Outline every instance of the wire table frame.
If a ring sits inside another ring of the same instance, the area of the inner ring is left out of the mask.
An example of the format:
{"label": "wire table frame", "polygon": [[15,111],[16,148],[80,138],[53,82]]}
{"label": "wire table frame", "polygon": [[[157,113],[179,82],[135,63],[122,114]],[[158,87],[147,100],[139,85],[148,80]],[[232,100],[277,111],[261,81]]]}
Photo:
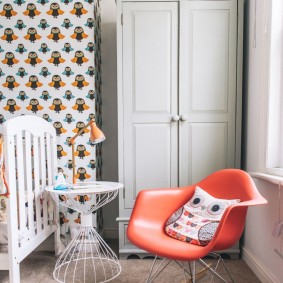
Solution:
{"label": "wire table frame", "polygon": [[121,271],[121,265],[116,255],[102,238],[93,226],[92,222],[93,214],[96,210],[103,206],[112,200],[117,196],[119,189],[123,188],[123,184],[112,182],[91,182],[85,183],[77,184],[75,189],[61,190],[54,190],[52,186],[45,189],[50,192],[54,200],[61,205],[74,210],[80,213],[80,220],[81,224],[79,230],[76,232],[71,241],[62,253],[56,262],[53,274],[54,279],[58,282],[71,282],[75,283],[90,282],[109,282],[118,276]]}

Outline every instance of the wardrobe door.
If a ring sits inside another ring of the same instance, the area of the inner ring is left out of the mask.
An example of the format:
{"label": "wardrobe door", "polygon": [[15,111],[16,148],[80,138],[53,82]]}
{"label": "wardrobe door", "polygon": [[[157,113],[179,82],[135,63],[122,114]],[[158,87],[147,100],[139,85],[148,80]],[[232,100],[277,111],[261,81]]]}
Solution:
{"label": "wardrobe door", "polygon": [[180,89],[179,112],[181,119],[179,124],[180,128],[180,186],[197,182],[211,173],[217,170],[229,167],[235,167],[236,93],[237,17],[237,1],[180,1]]}
{"label": "wardrobe door", "polygon": [[168,187],[177,186],[178,154],[178,115],[177,103],[178,79],[178,3],[170,2],[141,2],[129,3],[125,2],[122,6],[123,19],[122,32],[122,43],[123,47],[122,60],[123,71],[122,78],[122,102],[119,108],[119,119],[123,120],[123,130],[119,132],[119,139],[123,141],[123,152],[119,152],[123,162],[119,164],[119,171],[120,181],[125,184],[124,209],[132,209],[136,196],[141,189],[148,188]]}

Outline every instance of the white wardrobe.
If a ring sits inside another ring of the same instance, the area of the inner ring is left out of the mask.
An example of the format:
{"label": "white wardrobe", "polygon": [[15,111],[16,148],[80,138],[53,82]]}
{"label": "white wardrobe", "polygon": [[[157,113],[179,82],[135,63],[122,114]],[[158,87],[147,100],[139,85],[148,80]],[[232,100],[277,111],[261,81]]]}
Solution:
{"label": "white wardrobe", "polygon": [[[242,31],[243,1],[231,0],[211,1],[192,1],[188,0],[170,1],[133,1],[117,0],[118,93],[119,172],[119,181],[125,185],[124,191],[119,194],[119,250],[121,258],[134,254],[142,256],[144,251],[139,250],[128,241],[126,235],[127,224],[138,192],[143,189],[147,189],[183,186],[195,183],[215,171],[224,168],[240,167],[242,71]],[[236,245],[229,253],[236,254],[240,251]]]}

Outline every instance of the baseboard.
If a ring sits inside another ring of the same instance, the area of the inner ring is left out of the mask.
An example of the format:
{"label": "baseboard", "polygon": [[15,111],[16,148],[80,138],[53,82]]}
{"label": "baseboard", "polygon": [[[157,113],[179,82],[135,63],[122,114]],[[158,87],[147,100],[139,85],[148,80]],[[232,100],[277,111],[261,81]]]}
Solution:
{"label": "baseboard", "polygon": [[108,239],[118,239],[118,229],[104,229],[103,232],[103,238]]}
{"label": "baseboard", "polygon": [[280,283],[280,282],[261,261],[256,258],[248,249],[244,248],[243,247],[242,253],[242,257],[243,259],[252,270],[262,283],[271,283],[269,282],[276,283]]}

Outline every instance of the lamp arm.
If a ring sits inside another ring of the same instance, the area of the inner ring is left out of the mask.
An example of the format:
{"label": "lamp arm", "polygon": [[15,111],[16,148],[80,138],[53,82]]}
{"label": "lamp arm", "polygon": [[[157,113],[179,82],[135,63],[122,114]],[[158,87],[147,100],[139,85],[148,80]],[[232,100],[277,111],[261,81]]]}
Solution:
{"label": "lamp arm", "polygon": [[94,122],[96,121],[93,119],[91,119],[77,134],[70,139],[68,143],[71,144],[73,144],[75,139],[89,126]]}
{"label": "lamp arm", "polygon": [[76,184],[75,171],[75,165],[76,167],[75,162],[75,154],[74,156],[75,152],[75,149],[74,142],[71,143],[72,151],[72,166],[73,184]]}
{"label": "lamp arm", "polygon": [[71,145],[72,149],[72,160],[73,178],[73,184],[77,183],[76,182],[75,173],[75,140],[78,136],[82,134],[85,129],[90,126],[91,126],[91,135],[90,140],[93,142],[97,143],[102,142],[105,138],[104,134],[102,132],[97,126],[95,123],[95,119],[91,119],[83,128],[78,131],[78,133],[71,138],[69,139],[68,144]]}
{"label": "lamp arm", "polygon": [[70,139],[68,143],[69,143],[70,146],[71,144],[72,150],[72,166],[73,180],[73,184],[76,184],[75,171],[75,147],[74,142],[77,137],[88,127],[93,123],[96,121],[93,119],[91,119],[77,134]]}

